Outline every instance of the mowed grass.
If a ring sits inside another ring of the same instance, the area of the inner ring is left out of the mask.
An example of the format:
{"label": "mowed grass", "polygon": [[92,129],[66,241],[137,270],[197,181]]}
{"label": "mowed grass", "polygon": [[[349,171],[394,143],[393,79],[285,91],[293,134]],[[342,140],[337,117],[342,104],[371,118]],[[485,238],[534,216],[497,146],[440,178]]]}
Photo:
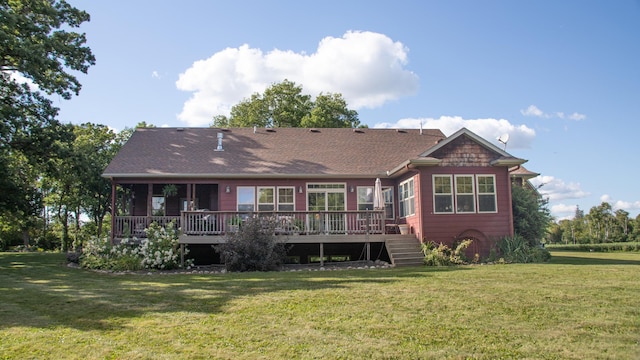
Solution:
{"label": "mowed grass", "polygon": [[67,268],[62,254],[20,253],[0,253],[0,359],[210,359],[463,359],[467,358],[568,359],[640,359],[640,253],[591,253],[555,252],[550,264],[487,265],[444,268],[422,267],[387,269],[227,274],[110,274]]}

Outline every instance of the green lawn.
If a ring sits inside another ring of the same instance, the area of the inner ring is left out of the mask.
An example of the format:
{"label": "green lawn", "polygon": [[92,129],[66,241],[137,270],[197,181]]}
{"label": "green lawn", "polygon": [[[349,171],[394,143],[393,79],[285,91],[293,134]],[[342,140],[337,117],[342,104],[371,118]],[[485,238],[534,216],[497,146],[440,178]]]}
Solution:
{"label": "green lawn", "polygon": [[63,254],[0,253],[0,359],[61,358],[94,359],[209,359],[323,359],[327,358],[360,359],[524,358],[535,359],[640,359],[640,253],[596,253],[554,252],[552,263],[546,264],[472,266],[445,268],[420,268],[228,274],[185,274],[121,275],[93,272],[65,267]]}

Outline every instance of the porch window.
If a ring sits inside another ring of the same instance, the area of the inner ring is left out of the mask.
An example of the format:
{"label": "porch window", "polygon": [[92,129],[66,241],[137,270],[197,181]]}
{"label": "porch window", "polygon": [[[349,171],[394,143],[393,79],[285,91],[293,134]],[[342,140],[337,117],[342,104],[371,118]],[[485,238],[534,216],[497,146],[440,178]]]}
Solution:
{"label": "porch window", "polygon": [[415,214],[414,191],[414,179],[412,178],[404,182],[400,183],[399,188],[399,213],[400,217],[405,217],[410,216]]}
{"label": "porch window", "polygon": [[237,187],[237,211],[242,212],[253,212],[255,209],[255,187]]}
{"label": "porch window", "polygon": [[472,175],[455,175],[456,195],[456,213],[474,213],[475,211],[474,180]]}
{"label": "porch window", "polygon": [[165,216],[165,197],[161,195],[156,195],[152,196],[152,216]]}
{"label": "porch window", "polygon": [[[362,210],[373,210],[373,199],[374,187],[357,187],[357,209],[361,211]],[[394,219],[393,202],[393,188],[387,187],[383,187],[383,195],[385,203],[385,219]]]}
{"label": "porch window", "polygon": [[357,187],[357,208],[359,211],[368,210],[373,210],[373,195],[374,187]]}
{"label": "porch window", "polygon": [[478,206],[478,212],[497,212],[496,196],[495,179],[494,175],[478,175],[477,178]]}
{"label": "porch window", "polygon": [[294,200],[295,188],[293,187],[278,187],[278,197],[277,201],[278,211],[295,211],[295,204]]}
{"label": "porch window", "polygon": [[272,187],[258,187],[258,211],[275,211],[275,189]]}
{"label": "porch window", "polygon": [[385,201],[385,218],[388,219],[393,219],[395,218],[394,213],[394,203],[393,188],[389,187],[390,188],[383,188],[383,193]]}

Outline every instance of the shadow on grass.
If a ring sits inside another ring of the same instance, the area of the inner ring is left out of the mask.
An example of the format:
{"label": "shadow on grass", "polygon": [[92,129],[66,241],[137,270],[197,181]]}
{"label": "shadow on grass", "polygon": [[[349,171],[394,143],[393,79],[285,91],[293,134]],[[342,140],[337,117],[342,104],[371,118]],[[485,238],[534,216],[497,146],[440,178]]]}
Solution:
{"label": "shadow on grass", "polygon": [[564,256],[554,255],[549,263],[549,264],[578,265],[640,265],[640,260],[609,259],[602,259],[586,257]]}
{"label": "shadow on grass", "polygon": [[20,253],[0,253],[0,329],[21,326],[44,328],[62,326],[85,330],[116,330],[126,325],[126,318],[142,317],[146,314],[155,313],[185,312],[213,314],[224,312],[227,305],[235,299],[244,297],[249,298],[269,293],[286,298],[286,291],[333,289],[348,291],[362,283],[380,287],[407,277],[428,276],[437,271],[454,271],[458,268],[431,268],[419,267],[381,270],[358,270],[215,274],[124,274],[102,273],[66,267],[64,254]]}
{"label": "shadow on grass", "polygon": [[635,253],[613,252],[586,252],[564,251],[553,251],[551,259],[548,264],[576,265],[640,265],[640,254]]}

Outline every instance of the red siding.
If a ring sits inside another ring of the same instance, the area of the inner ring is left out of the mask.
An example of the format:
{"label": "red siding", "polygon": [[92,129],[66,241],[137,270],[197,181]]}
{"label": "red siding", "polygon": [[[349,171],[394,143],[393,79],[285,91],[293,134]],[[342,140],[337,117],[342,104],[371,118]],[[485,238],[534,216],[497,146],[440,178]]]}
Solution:
{"label": "red siding", "polygon": [[[450,245],[459,237],[472,237],[476,240],[472,247],[482,256],[487,256],[493,241],[500,237],[512,235],[512,212],[510,196],[510,185],[507,167],[468,167],[426,167],[421,169],[422,176],[420,201],[423,211],[422,216],[424,227],[422,241],[429,241],[440,242]],[[497,213],[449,214],[434,214],[433,209],[432,178],[433,174],[458,175],[495,174],[496,192]]]}

